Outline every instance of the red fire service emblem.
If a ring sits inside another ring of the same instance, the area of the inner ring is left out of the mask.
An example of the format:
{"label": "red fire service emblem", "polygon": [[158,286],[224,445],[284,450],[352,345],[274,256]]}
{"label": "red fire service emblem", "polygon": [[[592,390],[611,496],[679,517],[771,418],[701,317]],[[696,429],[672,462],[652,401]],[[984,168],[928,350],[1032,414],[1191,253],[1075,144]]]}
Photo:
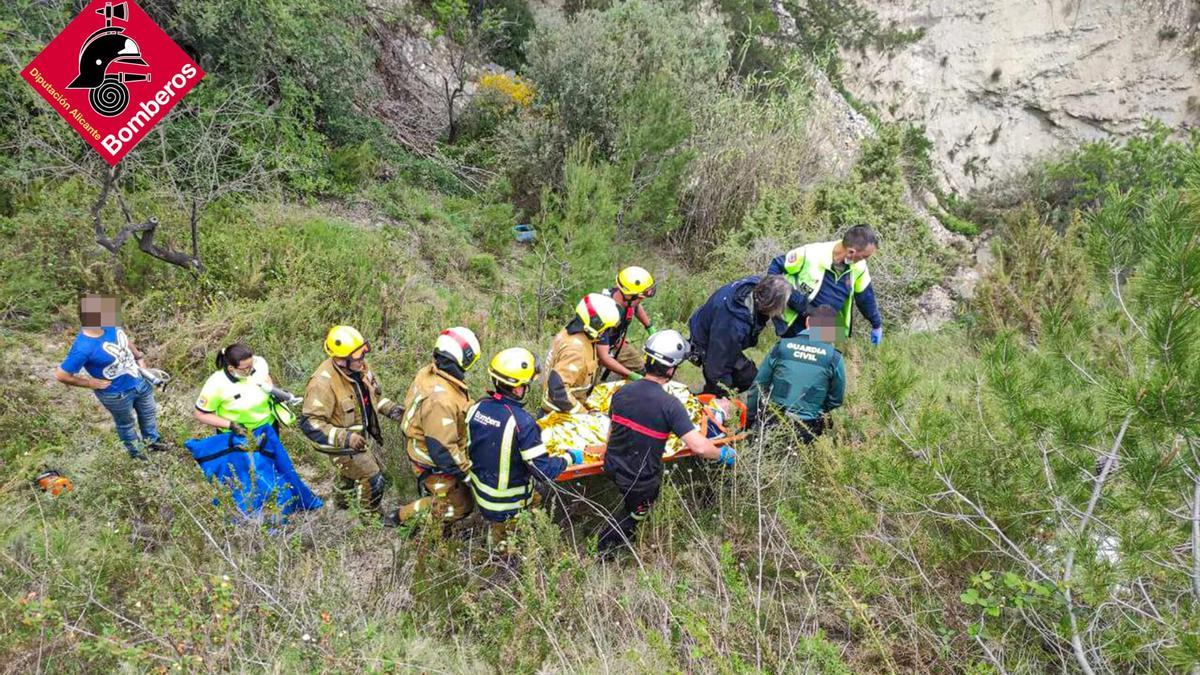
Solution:
{"label": "red fire service emblem", "polygon": [[204,72],[133,2],[116,3],[94,0],[51,41],[22,72],[24,79],[111,165],[115,165],[204,77]]}

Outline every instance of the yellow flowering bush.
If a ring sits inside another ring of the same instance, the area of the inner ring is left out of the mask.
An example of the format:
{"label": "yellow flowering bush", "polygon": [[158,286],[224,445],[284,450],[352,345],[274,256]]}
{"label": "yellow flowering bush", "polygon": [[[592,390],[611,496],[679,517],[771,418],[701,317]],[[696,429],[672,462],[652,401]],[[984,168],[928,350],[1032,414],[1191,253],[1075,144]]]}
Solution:
{"label": "yellow flowering bush", "polygon": [[478,85],[480,95],[489,96],[495,99],[506,112],[514,107],[528,108],[532,103],[535,93],[532,85],[519,76],[511,76],[505,73],[488,73],[479,78]]}

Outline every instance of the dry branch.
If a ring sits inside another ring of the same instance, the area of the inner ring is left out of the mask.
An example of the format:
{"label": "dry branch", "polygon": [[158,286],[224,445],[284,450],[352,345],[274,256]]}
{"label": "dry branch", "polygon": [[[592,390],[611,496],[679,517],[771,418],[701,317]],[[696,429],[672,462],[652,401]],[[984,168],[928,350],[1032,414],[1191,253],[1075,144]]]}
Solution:
{"label": "dry branch", "polygon": [[194,205],[191,211],[190,226],[192,255],[159,245],[155,241],[159,220],[153,216],[142,222],[135,222],[127,205],[118,198],[125,221],[114,237],[109,237],[102,219],[102,212],[122,170],[118,167],[106,171],[99,196],[90,210],[96,242],[111,253],[116,254],[131,236],[137,241],[140,250],[155,258],[183,268],[199,272],[203,270],[203,266],[198,256],[198,242],[197,211]]}

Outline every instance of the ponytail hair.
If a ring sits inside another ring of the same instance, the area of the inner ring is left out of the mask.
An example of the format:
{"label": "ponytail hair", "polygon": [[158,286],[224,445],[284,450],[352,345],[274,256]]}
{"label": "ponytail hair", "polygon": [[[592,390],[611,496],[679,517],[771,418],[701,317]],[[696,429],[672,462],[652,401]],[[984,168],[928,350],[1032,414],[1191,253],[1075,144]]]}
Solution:
{"label": "ponytail hair", "polygon": [[236,365],[245,359],[253,357],[253,353],[248,346],[243,343],[237,342],[219,350],[216,357],[216,366],[221,369]]}

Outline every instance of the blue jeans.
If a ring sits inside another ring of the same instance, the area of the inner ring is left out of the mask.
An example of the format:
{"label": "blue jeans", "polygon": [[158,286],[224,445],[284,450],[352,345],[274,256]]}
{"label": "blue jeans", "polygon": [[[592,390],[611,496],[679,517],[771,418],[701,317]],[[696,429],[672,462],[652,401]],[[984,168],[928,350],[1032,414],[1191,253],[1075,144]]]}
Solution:
{"label": "blue jeans", "polygon": [[[117,433],[130,455],[135,456],[139,455],[138,440],[144,440],[148,445],[159,440],[156,418],[157,412],[152,386],[144,379],[140,379],[134,388],[119,392],[111,393],[104,390],[95,390],[95,395],[100,402],[111,414],[115,423]],[[141,438],[139,439],[138,428],[140,428]]]}

